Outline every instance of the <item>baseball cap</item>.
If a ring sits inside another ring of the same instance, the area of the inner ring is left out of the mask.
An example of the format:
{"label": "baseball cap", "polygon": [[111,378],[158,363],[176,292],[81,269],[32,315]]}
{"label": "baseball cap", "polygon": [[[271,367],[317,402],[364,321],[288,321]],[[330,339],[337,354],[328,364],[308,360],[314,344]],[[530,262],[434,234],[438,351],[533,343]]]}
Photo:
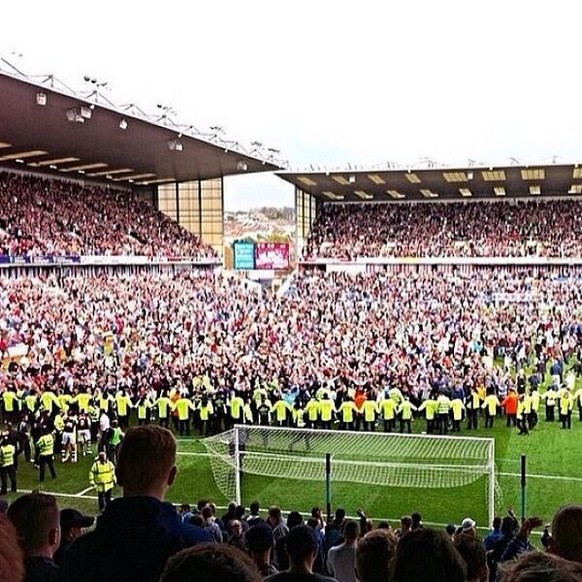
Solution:
{"label": "baseball cap", "polygon": [[466,517],[468,518],[463,519],[462,524],[461,522],[461,527],[463,530],[467,530],[471,529],[475,527],[476,523],[472,518]]}
{"label": "baseball cap", "polygon": [[75,528],[87,528],[92,526],[94,522],[94,517],[84,515],[75,509],[69,508],[65,508],[60,511],[60,521],[61,529],[65,531]]}

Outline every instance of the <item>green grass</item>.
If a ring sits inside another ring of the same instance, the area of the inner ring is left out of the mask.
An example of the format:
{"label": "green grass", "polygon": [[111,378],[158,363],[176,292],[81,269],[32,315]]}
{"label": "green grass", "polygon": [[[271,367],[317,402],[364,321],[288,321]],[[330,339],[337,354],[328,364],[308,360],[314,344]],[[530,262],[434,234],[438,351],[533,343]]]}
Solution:
{"label": "green grass", "polygon": [[[495,428],[461,432],[462,436],[493,436],[496,441],[496,463],[498,474],[497,511],[504,513],[507,506],[513,506],[518,514],[520,505],[520,454],[527,454],[527,513],[539,515],[545,520],[549,520],[555,510],[564,503],[575,502],[582,503],[582,475],[580,460],[582,456],[582,424],[575,415],[571,430],[561,430],[559,424],[541,421],[529,436],[518,436],[516,429],[506,429],[504,419],[497,418]],[[466,487],[450,489],[414,489],[394,488],[347,483],[333,483],[332,488],[332,506],[344,506],[350,515],[361,506],[371,517],[395,519],[413,511],[420,511],[426,523],[459,523],[463,517],[472,516],[483,526],[487,523],[485,478]],[[287,510],[296,509],[308,512],[313,505],[325,506],[324,483],[276,479],[245,475],[243,482],[243,500],[246,505],[256,499],[264,506],[276,504]],[[214,481],[208,457],[185,454],[178,457],[179,474],[175,484],[168,492],[167,499],[173,503],[194,502],[201,498],[210,499],[222,506],[229,501],[219,491]],[[75,507],[82,511],[93,514],[97,512],[97,502],[92,491],[81,493],[89,487],[88,474],[93,457],[85,457],[76,464],[61,465],[60,461],[56,462],[58,476],[54,481],[49,477],[41,489],[63,495],[59,499],[61,506]],[[21,462],[18,487],[21,491],[39,488],[38,473],[31,465]],[[204,448],[196,438],[179,441],[179,451],[183,453],[203,452]],[[424,429],[424,421],[413,422],[416,433]]]}

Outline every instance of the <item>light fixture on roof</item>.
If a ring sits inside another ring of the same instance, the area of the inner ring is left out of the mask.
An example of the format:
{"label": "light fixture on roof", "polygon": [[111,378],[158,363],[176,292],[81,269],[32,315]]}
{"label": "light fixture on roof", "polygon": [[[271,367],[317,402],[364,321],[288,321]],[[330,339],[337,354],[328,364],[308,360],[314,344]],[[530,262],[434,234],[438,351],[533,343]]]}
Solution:
{"label": "light fixture on roof", "polygon": [[39,92],[36,95],[36,104],[40,106],[46,106],[47,102],[47,96],[45,93]]}
{"label": "light fixture on roof", "polygon": [[121,130],[126,130],[128,126],[128,124],[127,120],[123,119],[119,122],[119,125],[118,125]]}
{"label": "light fixture on roof", "polygon": [[236,169],[240,171],[247,171],[248,168],[247,163],[241,160],[237,162]]}
{"label": "light fixture on roof", "polygon": [[167,142],[169,150],[173,151],[177,151],[179,152],[183,151],[183,145],[179,140],[175,139],[171,140]]}
{"label": "light fixture on roof", "polygon": [[77,109],[73,108],[66,110],[66,117],[69,122],[74,123],[84,123],[85,119],[85,117],[81,115],[81,112]]}
{"label": "light fixture on roof", "polygon": [[80,111],[80,115],[84,118],[89,120],[92,116],[92,109],[95,107],[87,106],[81,106]]}
{"label": "light fixture on roof", "polygon": [[356,181],[356,176],[353,174],[348,177],[348,181],[350,184],[354,184]]}

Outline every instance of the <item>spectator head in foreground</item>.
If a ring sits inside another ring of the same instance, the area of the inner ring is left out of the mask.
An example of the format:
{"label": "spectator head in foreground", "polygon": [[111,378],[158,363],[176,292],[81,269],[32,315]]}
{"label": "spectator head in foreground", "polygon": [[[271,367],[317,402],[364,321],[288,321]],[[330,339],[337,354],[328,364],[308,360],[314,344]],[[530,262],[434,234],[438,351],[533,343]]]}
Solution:
{"label": "spectator head in foreground", "polygon": [[457,550],[464,560],[467,567],[467,582],[487,582],[489,575],[485,547],[482,541],[470,533],[462,533],[455,537],[454,543]]}
{"label": "spectator head in foreground", "polygon": [[562,506],[554,515],[551,526],[551,536],[549,544],[549,550],[553,553],[566,559],[577,562],[582,563],[582,505],[572,505]]}
{"label": "spectator head in foreground", "polygon": [[507,562],[500,567],[497,580],[500,582],[579,582],[582,578],[582,565],[576,562],[570,561],[548,552],[531,551],[521,554],[517,561]]}
{"label": "spectator head in foreground", "polygon": [[415,512],[411,514],[412,523],[411,528],[412,526],[412,530],[415,530],[422,527],[422,518],[420,513],[416,512]]}
{"label": "spectator head in foreground", "polygon": [[252,560],[253,560],[262,576],[266,576],[277,572],[270,564],[271,558],[271,553],[274,547],[275,542],[272,528],[264,523],[259,523],[249,528],[245,534],[245,540],[248,552]]}
{"label": "spectator head in foreground", "polygon": [[275,582],[316,579],[322,581],[333,580],[323,576],[316,577],[312,570],[318,551],[318,545],[316,535],[313,529],[306,525],[299,525],[289,530],[285,540],[285,548],[289,558],[289,569],[267,577],[264,581]]}
{"label": "spectator head in foreground", "polygon": [[84,515],[72,508],[65,508],[60,511],[60,517],[61,539],[60,545],[54,556],[55,562],[60,566],[64,561],[65,555],[73,541],[83,534],[85,530],[93,525],[95,520],[94,517]]}
{"label": "spectator head in foreground", "polygon": [[390,563],[395,554],[398,539],[392,532],[378,529],[370,532],[360,539],[357,546],[356,555],[356,573],[357,577],[360,582],[374,582],[378,580],[388,580],[390,572]]}
{"label": "spectator head in foreground", "polygon": [[60,544],[60,515],[56,500],[54,496],[41,493],[30,493],[22,496],[13,501],[8,510],[7,515],[16,528],[20,541],[21,546],[26,556],[45,555],[52,558],[53,553]]}
{"label": "spectator head in foreground", "polygon": [[22,551],[18,543],[18,538],[16,530],[13,525],[4,514],[0,513],[0,582],[22,582],[24,575],[24,568]]}
{"label": "spectator head in foreground", "polygon": [[398,544],[392,566],[392,582],[466,582],[467,569],[464,560],[454,546],[452,541],[446,533],[428,528],[420,528],[410,532],[401,538]]}
{"label": "spectator head in foreground", "polygon": [[460,531],[460,535],[467,537],[476,537],[477,532],[476,529],[476,522],[472,518],[468,517],[461,522]]}
{"label": "spectator head in foreground", "polygon": [[237,548],[227,544],[205,543],[197,545],[193,548],[181,551],[169,559],[160,579],[160,582],[261,582],[261,577],[255,565],[250,558]]}
{"label": "spectator head in foreground", "polygon": [[143,496],[148,496],[163,500],[168,487],[172,485],[175,479],[177,471],[175,463],[176,457],[176,441],[170,430],[156,426],[150,425],[130,428],[121,443],[118,454],[117,475],[118,483],[123,487],[124,497]]}
{"label": "spectator head in foreground", "polygon": [[72,508],[65,508],[60,511],[60,517],[61,537],[68,539],[73,540],[84,532],[84,530],[92,526],[95,520],[94,517],[84,515],[78,511]]}
{"label": "spectator head in foreground", "polygon": [[39,493],[30,493],[17,498],[9,507],[7,516],[16,529],[21,547],[25,556],[26,580],[42,580],[48,582],[57,580],[58,568],[52,558],[59,546],[61,538],[60,531],[60,515],[55,496]]}

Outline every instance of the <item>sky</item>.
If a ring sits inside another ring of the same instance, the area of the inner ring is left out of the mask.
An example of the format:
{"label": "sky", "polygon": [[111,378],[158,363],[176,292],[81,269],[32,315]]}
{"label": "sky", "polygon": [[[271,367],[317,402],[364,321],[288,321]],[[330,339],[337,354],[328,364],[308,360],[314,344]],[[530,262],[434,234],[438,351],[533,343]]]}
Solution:
{"label": "sky", "polygon": [[[579,30],[582,5],[576,1],[501,0],[385,0],[381,1],[307,0],[204,0],[194,1],[78,3],[67,0],[40,3],[25,0],[3,4],[0,55],[31,73],[52,73],[77,89],[84,89],[84,74],[107,82],[107,96],[117,103],[135,103],[152,112],[158,103],[173,107],[178,121],[205,129],[215,124],[225,128],[227,138],[249,143],[255,140],[280,151],[292,168],[364,166],[372,166],[390,161],[413,166],[426,158],[442,164],[507,163],[512,156],[523,163],[582,161],[581,71]],[[230,210],[267,205],[293,205],[293,187],[273,176],[249,175],[225,179],[225,207]]]}

